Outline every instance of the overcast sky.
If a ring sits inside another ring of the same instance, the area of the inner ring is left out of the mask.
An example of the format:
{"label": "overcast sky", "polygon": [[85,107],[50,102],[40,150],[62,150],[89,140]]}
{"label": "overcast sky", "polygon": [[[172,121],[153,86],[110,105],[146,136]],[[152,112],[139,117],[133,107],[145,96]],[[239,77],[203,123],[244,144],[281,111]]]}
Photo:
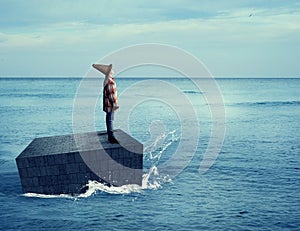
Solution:
{"label": "overcast sky", "polygon": [[39,0],[0,0],[0,77],[25,76],[84,76],[92,64],[112,51],[135,44],[152,43],[166,44],[178,47],[192,54],[204,63],[213,75],[217,77],[300,77],[300,0],[253,0],[249,1],[237,0],[232,1],[222,0],[196,0],[192,1],[186,0],[148,1],[134,0],[128,1],[106,0],[84,1],[68,0],[51,0],[47,1]]}

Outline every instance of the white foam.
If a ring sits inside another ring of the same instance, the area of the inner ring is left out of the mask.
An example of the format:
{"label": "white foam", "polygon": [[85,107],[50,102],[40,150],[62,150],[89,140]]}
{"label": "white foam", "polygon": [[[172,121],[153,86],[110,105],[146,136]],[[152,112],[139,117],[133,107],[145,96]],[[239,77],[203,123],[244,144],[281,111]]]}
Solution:
{"label": "white foam", "polygon": [[138,185],[133,184],[120,186],[118,187],[114,186],[110,186],[100,183],[96,181],[89,181],[88,185],[87,183],[88,189],[84,194],[80,194],[79,197],[88,197],[94,194],[95,192],[100,191],[105,192],[111,194],[127,194],[135,192],[135,193],[139,193],[142,191],[142,187]]}
{"label": "white foam", "polygon": [[27,193],[23,194],[23,196],[28,197],[42,198],[47,199],[57,198],[61,198],[74,199],[74,196],[68,194],[52,195],[45,194],[31,193]]}

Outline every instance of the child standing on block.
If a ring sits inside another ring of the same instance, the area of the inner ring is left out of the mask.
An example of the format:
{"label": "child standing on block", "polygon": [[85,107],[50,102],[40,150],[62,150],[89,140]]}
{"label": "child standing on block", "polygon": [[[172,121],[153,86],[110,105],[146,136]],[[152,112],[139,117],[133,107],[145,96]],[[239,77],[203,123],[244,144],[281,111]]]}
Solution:
{"label": "child standing on block", "polygon": [[105,78],[103,84],[103,111],[106,112],[106,126],[107,130],[108,140],[111,143],[119,143],[117,139],[115,137],[113,131],[113,127],[114,113],[119,107],[118,103],[117,88],[115,81],[113,76],[114,72],[112,68],[112,64],[108,65],[94,64],[92,66],[96,69],[98,70],[105,75]]}

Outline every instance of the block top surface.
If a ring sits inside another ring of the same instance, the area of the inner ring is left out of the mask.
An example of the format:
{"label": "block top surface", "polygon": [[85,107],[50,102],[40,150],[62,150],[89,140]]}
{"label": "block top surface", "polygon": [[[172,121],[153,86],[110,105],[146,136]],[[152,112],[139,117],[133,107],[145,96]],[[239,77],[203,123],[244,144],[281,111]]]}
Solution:
{"label": "block top surface", "polygon": [[134,138],[120,129],[118,129],[113,132],[120,143],[121,144],[110,144],[107,140],[107,135],[105,131],[86,132],[86,133],[73,134],[45,137],[35,138],[23,151],[17,158],[25,158],[29,157],[50,155],[71,153],[75,152],[86,151],[98,150],[103,149],[110,149],[123,147],[128,149],[133,146],[141,146],[142,144]]}

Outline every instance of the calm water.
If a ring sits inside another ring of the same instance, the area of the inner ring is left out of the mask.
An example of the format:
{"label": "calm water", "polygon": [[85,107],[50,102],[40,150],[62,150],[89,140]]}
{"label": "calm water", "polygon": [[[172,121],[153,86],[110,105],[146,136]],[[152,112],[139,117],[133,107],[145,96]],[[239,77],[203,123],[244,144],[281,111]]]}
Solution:
{"label": "calm water", "polygon": [[[125,123],[131,135],[144,143],[145,150],[143,187],[130,186],[119,188],[108,188],[95,182],[89,183],[92,187],[87,194],[72,197],[67,195],[57,196],[23,194],[15,162],[17,155],[36,137],[66,134],[72,133],[75,125],[73,118],[74,99],[82,93],[84,99],[78,107],[81,116],[77,117],[77,131],[96,130],[105,130],[104,114],[101,110],[101,95],[95,96],[92,90],[98,85],[101,90],[101,81],[93,78],[79,93],[80,79],[9,79],[1,78],[0,83],[0,207],[0,230],[18,229],[23,230],[66,230],[71,229],[96,230],[300,230],[300,79],[218,79],[217,82],[225,104],[226,118],[226,135],[220,154],[212,167],[203,175],[199,175],[199,166],[210,140],[212,122],[209,105],[205,99],[208,90],[199,91],[192,82],[186,79],[176,79],[164,80],[182,93],[171,96],[176,102],[172,106],[164,98],[170,94],[170,90],[156,85],[157,91],[166,93],[159,99],[155,98],[158,93],[153,91],[151,84],[146,86],[139,92],[131,90],[140,79],[117,79],[121,109],[116,115],[116,127],[124,128],[124,113],[136,100],[146,96],[149,100],[139,101],[126,117]],[[182,154],[187,150],[195,135],[198,143],[192,159],[184,169],[174,178],[160,172],[160,166],[170,158],[183,141],[185,145]],[[186,128],[190,131],[194,131],[192,127],[188,128],[193,118],[187,112],[186,105],[179,100],[185,94],[196,114],[200,131],[198,135],[191,132],[184,136],[181,129]],[[90,102],[95,102],[92,109],[94,121],[86,121]]]}

